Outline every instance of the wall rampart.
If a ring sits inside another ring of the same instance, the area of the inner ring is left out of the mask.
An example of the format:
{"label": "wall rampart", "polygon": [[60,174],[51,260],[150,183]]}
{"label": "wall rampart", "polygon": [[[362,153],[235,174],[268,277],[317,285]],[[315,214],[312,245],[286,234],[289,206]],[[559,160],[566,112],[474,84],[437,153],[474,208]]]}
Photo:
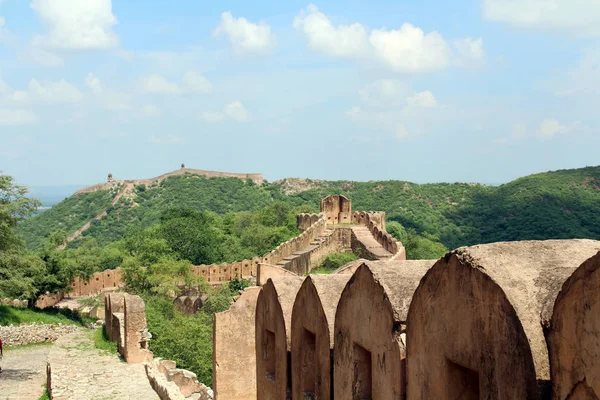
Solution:
{"label": "wall rampart", "polygon": [[[247,278],[257,275],[259,263],[275,264],[306,248],[322,234],[326,228],[326,220],[322,214],[308,214],[307,221],[312,222],[300,235],[280,244],[277,248],[263,256],[232,263],[193,266],[193,272],[195,276],[202,277],[209,283],[217,283],[231,280],[236,277]],[[79,278],[75,278],[71,285],[70,295],[75,296],[91,295],[100,293],[114,288],[123,287],[120,268],[113,270],[107,270],[95,273],[87,280]]]}

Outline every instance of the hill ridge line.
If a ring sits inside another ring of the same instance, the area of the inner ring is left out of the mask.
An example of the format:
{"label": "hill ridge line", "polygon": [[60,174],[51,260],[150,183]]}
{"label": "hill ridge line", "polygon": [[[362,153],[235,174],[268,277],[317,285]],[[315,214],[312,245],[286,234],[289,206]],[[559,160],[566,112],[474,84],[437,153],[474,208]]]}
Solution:
{"label": "hill ridge line", "polygon": [[[183,175],[187,173],[192,174],[205,176],[209,178],[214,177],[236,178],[244,180],[249,178],[256,184],[262,184],[263,178],[262,173],[234,173],[214,171],[208,171],[182,167],[181,169],[172,171],[150,179],[124,180],[110,180],[106,183],[98,184],[77,190],[73,195],[88,193],[104,190],[109,190],[121,184],[125,185],[112,200],[111,205],[114,206],[123,196],[132,192],[135,186],[140,184],[149,185],[163,180],[169,177]],[[105,209],[88,221],[82,226],[66,238],[65,243],[57,247],[56,250],[63,250],[72,241],[79,237],[84,232],[89,229],[94,221],[98,221],[107,215],[107,209]]]}
{"label": "hill ridge line", "polygon": [[93,192],[101,190],[107,190],[121,183],[125,184],[129,183],[133,185],[143,184],[147,185],[159,182],[169,177],[174,176],[183,175],[187,173],[191,174],[204,176],[208,178],[217,177],[232,178],[236,178],[244,180],[249,179],[259,185],[263,183],[263,177],[262,173],[237,173],[214,171],[196,169],[183,167],[183,168],[166,173],[156,177],[144,179],[122,180],[110,180],[107,182],[94,185],[77,190],[74,195]]}

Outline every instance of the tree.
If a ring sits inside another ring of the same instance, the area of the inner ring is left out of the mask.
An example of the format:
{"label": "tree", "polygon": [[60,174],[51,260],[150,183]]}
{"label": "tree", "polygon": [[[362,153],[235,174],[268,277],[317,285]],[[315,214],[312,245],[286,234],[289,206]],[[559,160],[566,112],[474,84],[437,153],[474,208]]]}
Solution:
{"label": "tree", "polygon": [[46,292],[54,292],[65,287],[67,283],[60,272],[60,267],[59,263],[49,264],[37,255],[26,250],[23,242],[15,232],[18,223],[32,214],[41,203],[37,200],[26,197],[27,188],[14,184],[12,176],[0,175],[0,297],[16,298],[29,300],[29,306],[33,305],[38,296]]}
{"label": "tree", "polygon": [[26,197],[28,191],[27,188],[15,184],[12,177],[7,175],[3,175],[0,170],[0,251],[6,251],[24,246],[22,240],[16,235],[15,230],[19,222],[32,214],[37,208],[41,204],[38,200]]}
{"label": "tree", "polygon": [[171,248],[180,258],[188,260],[196,265],[216,263],[221,261],[223,257],[222,243],[224,238],[221,230],[218,225],[218,218],[210,213],[197,211],[188,209],[181,209],[177,210],[170,210],[163,216],[161,230],[163,236]]}
{"label": "tree", "polygon": [[418,235],[414,229],[405,229],[399,222],[391,221],[386,224],[386,230],[393,236],[403,244],[406,250],[407,258],[411,260],[426,259],[437,259],[449,251],[441,242],[440,244],[438,237],[425,232],[422,236]]}

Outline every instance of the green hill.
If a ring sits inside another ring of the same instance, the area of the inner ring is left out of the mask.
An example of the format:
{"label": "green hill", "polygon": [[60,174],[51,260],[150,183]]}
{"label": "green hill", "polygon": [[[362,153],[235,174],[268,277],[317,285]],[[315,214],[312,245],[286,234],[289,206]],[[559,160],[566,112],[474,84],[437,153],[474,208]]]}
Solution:
{"label": "green hill", "polygon": [[449,248],[495,241],[560,238],[584,238],[600,239],[600,217],[596,211],[600,208],[600,167],[587,167],[582,169],[564,170],[531,175],[500,186],[460,183],[418,184],[402,181],[380,181],[360,182],[287,179],[276,183],[257,185],[250,181],[228,178],[210,178],[189,174],[171,177],[151,186],[137,186],[130,196],[123,196],[115,206],[109,206],[114,193],[98,192],[72,196],[41,214],[22,223],[19,229],[29,248],[39,248],[46,237],[60,228],[70,234],[107,207],[109,213],[99,221],[95,221],[83,236],[95,238],[101,246],[121,239],[130,228],[144,228],[157,224],[165,211],[176,206],[225,215],[231,212],[258,211],[276,200],[317,212],[320,199],[329,194],[343,194],[352,199],[354,210],[381,210],[387,213],[388,221],[396,221],[420,234],[438,239]]}

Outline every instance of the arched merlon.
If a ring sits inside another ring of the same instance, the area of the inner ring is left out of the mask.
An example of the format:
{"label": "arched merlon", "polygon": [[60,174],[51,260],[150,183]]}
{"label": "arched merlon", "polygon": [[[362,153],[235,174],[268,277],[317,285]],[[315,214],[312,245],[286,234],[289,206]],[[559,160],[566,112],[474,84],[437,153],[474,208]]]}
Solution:
{"label": "arched merlon", "polygon": [[437,262],[422,279],[413,297],[407,322],[408,398],[424,398],[447,399],[462,393],[462,398],[513,399],[537,399],[539,395],[538,384],[546,389],[550,378],[548,356],[540,316],[546,306],[553,303],[563,282],[584,261],[600,249],[600,242],[589,240],[551,240],[541,241],[504,242],[463,248],[453,251]]}
{"label": "arched merlon", "polygon": [[420,280],[425,273],[435,262],[434,260],[422,260],[418,261],[388,261],[366,262],[360,265],[347,284],[340,298],[335,318],[334,377],[334,391],[336,400],[351,400],[357,398],[365,398],[397,400],[404,399],[405,392],[403,359],[405,358],[405,349],[401,337],[409,306],[414,292]]}
{"label": "arched merlon", "polygon": [[293,304],[297,293],[303,281],[300,276],[286,276],[269,279],[263,287],[257,299],[255,332],[256,338],[256,374],[257,400],[270,399],[284,399],[291,383],[288,379],[288,353],[291,349],[291,321]]}
{"label": "arched merlon", "polygon": [[331,364],[331,354],[334,344],[333,335],[336,309],[342,292],[351,275],[311,275],[305,279],[295,299],[292,315],[292,378],[292,398],[312,398],[326,400],[332,399]]}
{"label": "arched merlon", "polygon": [[251,287],[246,289],[235,303],[227,311],[214,314],[213,355],[213,387],[215,398],[226,400],[253,400],[257,399],[256,374],[255,319],[257,299],[261,288]]}
{"label": "arched merlon", "polygon": [[[562,400],[578,398],[595,399],[600,398],[600,252],[583,263],[565,282],[554,304],[551,319],[549,313],[550,309],[546,308],[542,316],[548,327],[547,336],[554,400]],[[576,391],[587,392],[587,396],[575,397]]]}

